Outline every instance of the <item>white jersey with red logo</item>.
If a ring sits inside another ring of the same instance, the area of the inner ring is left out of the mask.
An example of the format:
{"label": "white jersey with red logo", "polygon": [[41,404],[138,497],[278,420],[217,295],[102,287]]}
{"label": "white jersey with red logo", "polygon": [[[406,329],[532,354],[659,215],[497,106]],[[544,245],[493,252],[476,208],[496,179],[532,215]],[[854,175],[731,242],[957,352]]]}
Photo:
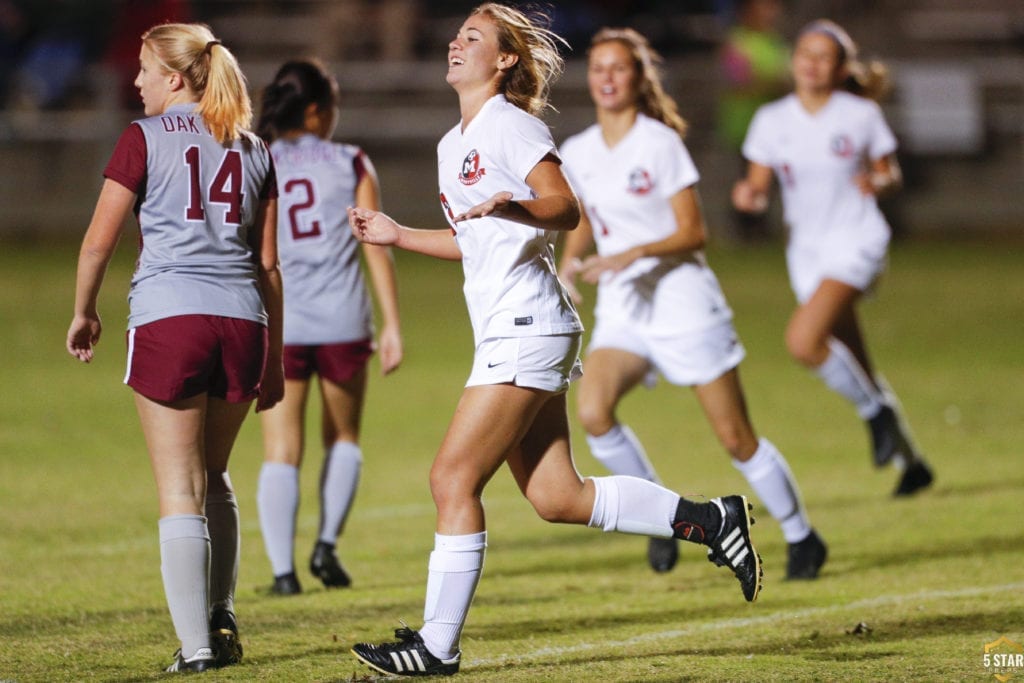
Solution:
{"label": "white jersey with red logo", "polygon": [[534,228],[501,218],[485,217],[454,223],[453,217],[503,191],[511,192],[514,200],[529,200],[534,194],[524,179],[546,155],[558,155],[549,131],[543,122],[511,104],[500,94],[486,102],[464,132],[459,124],[449,131],[438,144],[438,167],[441,202],[461,252],[465,278],[464,291],[476,344],[491,338],[564,334],[582,330],[582,325],[567,293],[557,277],[554,262],[555,232]]}
{"label": "white jersey with red logo", "polygon": [[253,224],[261,200],[276,196],[273,162],[264,142],[245,130],[241,137],[224,146],[212,137],[192,103],[170,106],[164,113],[133,122],[122,135],[103,174],[139,195],[136,207],[140,228],[140,254],[129,292],[130,328],[168,317],[191,314],[218,315],[266,323],[266,316],[257,282],[256,261],[250,232],[262,228]]}
{"label": "white jersey with red logo", "polygon": [[284,288],[284,344],[307,345],[339,343],[362,340],[372,337],[371,306],[360,265],[358,242],[350,231],[346,207],[355,205],[355,190],[362,178],[373,168],[359,147],[327,141],[310,133],[291,139],[278,139],[271,145],[278,181],[278,244]]}
{"label": "white jersey with red logo", "polygon": [[897,147],[896,140],[876,102],[841,91],[833,93],[826,105],[814,114],[808,113],[794,93],[761,107],[752,121],[743,146],[743,154],[749,160],[773,169],[780,183],[785,219],[790,229],[790,245],[796,247],[810,246],[826,241],[836,249],[841,243],[855,249],[857,245],[884,246],[889,241],[890,229],[873,196],[865,196],[854,182],[855,175],[865,169],[871,162],[894,152]]}
{"label": "white jersey with red logo", "polygon": [[[680,191],[696,184],[700,176],[677,131],[640,113],[633,127],[614,147],[609,149],[597,124],[566,140],[562,147],[565,170],[585,207],[599,255],[619,254],[635,246],[662,240],[679,229],[669,199]],[[715,275],[706,264],[702,250],[680,257],[643,257],[619,272],[602,274],[595,313],[599,323],[627,322],[639,332],[668,335],[706,329],[733,318]]]}

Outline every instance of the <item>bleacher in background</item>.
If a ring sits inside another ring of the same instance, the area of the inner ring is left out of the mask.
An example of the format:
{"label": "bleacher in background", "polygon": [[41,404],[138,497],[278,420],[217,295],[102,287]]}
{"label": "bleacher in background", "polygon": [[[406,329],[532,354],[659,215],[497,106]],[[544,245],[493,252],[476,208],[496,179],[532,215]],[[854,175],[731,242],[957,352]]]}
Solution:
{"label": "bleacher in background", "polygon": [[[865,53],[889,64],[897,87],[884,106],[900,140],[908,187],[891,207],[898,229],[913,234],[963,233],[968,230],[1024,233],[1024,49],[1024,0],[941,1],[937,0],[789,0],[785,31],[790,36],[806,21],[826,14],[847,26]],[[438,226],[434,151],[437,140],[459,118],[455,98],[444,81],[444,48],[472,3],[393,0],[350,2],[339,0],[209,0],[191,2],[191,18],[208,22],[238,57],[255,94],[286,58],[313,55],[325,57],[337,75],[342,89],[342,112],[336,137],[363,145],[380,172],[386,208],[409,223]],[[38,106],[10,94],[0,116],[0,154],[3,160],[0,196],[0,236],[80,236],[90,216],[105,164],[122,127],[141,112],[125,104],[123,76],[99,57],[77,71],[68,95],[57,105]],[[714,51],[723,29],[716,2],[665,1],[555,3],[562,30],[577,47],[553,93],[554,112],[548,117],[558,141],[592,123],[593,114],[586,88],[583,55],[587,36],[610,17],[643,30],[666,56],[665,82],[692,126],[687,142],[704,178],[700,188],[712,230],[723,223],[735,168],[712,136],[718,79]]]}

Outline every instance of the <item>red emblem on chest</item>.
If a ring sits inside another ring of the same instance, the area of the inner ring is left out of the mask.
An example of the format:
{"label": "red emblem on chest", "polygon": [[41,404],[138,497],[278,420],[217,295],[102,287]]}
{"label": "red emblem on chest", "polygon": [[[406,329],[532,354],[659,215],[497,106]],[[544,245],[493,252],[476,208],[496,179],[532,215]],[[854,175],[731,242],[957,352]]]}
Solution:
{"label": "red emblem on chest", "polygon": [[472,185],[478,182],[485,174],[485,169],[480,167],[480,156],[476,149],[472,149],[463,161],[459,176],[459,181],[465,185]]}

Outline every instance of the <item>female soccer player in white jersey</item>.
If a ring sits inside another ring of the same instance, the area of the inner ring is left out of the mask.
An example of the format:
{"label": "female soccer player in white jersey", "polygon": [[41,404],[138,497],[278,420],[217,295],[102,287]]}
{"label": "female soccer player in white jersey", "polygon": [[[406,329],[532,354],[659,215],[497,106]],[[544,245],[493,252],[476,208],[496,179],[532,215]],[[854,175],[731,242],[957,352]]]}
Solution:
{"label": "female soccer player in white jersey", "polygon": [[137,120],[122,134],[104,174],[106,178],[80,252],[74,314],[67,336],[67,351],[88,363],[102,332],[96,304],[105,269],[117,243],[125,217],[134,208],[140,227],[140,254],[131,285],[126,384],[132,386],[157,485],[162,576],[170,614],[181,645],[168,671],[199,671],[235,663],[242,657],[233,605],[239,550],[238,508],[226,468],[232,445],[254,397],[259,411],[272,407],[283,395],[281,284],[277,261],[276,181],[270,152],[260,139],[246,130],[252,115],[243,76],[234,57],[203,24],[164,24],[143,34],[137,81],[147,118]]}
{"label": "female soccer player in white jersey", "polygon": [[902,180],[895,155],[896,141],[874,98],[884,92],[885,70],[880,64],[863,65],[857,58],[857,48],[843,28],[828,20],[818,20],[805,27],[799,35],[792,58],[794,93],[760,108],[751,123],[742,151],[749,162],[747,173],[732,189],[733,204],[741,211],[765,211],[773,172],[779,181],[789,235],[787,261],[791,283],[799,303],[786,329],[786,344],[793,358],[819,375],[826,385],[853,403],[870,431],[875,466],[893,463],[903,471],[894,494],[909,495],[932,483],[933,474],[913,443],[899,413],[898,401],[881,376],[873,371],[855,307],[884,269],[891,230],[877,205],[876,196],[896,188]]}
{"label": "female soccer player in white jersey", "polygon": [[[360,148],[330,141],[337,119],[338,86],[317,61],[300,60],[284,63],[264,91],[257,133],[271,144],[279,188],[278,241],[284,287],[284,340],[285,396],[278,406],[261,414],[266,458],[259,477],[257,500],[264,543],[275,577],[270,592],[287,595],[302,591],[293,564],[296,520],[299,500],[299,473],[304,447],[304,417],[311,375],[318,374],[323,409],[321,431],[325,455],[320,478],[320,527],[309,565],[312,573],[328,587],[350,586],[350,579],[334,550],[356,492],[362,464],[359,430],[367,379],[366,367],[373,348],[372,308],[360,266],[358,243],[348,225],[347,206],[379,209],[379,188],[373,166]],[[373,245],[362,245],[383,318],[379,342],[382,371],[386,374],[398,367],[402,359],[396,279],[389,248]]]}
{"label": "female soccer player in white jersey", "polygon": [[[696,189],[699,175],[681,139],[686,126],[673,99],[664,92],[657,69],[660,58],[641,34],[629,28],[604,28],[593,37],[588,55],[588,83],[598,122],[567,140],[562,147],[565,170],[584,207],[579,227],[567,236],[558,271],[579,304],[576,277],[597,285],[596,322],[576,403],[592,454],[614,473],[660,481],[636,435],[616,418],[616,408],[624,396],[643,381],[653,382],[657,371],[673,384],[692,387],[713,429],[743,475],[781,527],[788,546],[787,578],[814,579],[826,558],[826,546],[811,527],[786,460],[769,440],[757,436],[749,418],[737,368],[745,352],[731,323],[732,313],[703,252],[706,234]],[[648,560],[654,571],[669,571],[679,556],[676,539],[652,537],[648,547]],[[597,254],[585,255],[596,242]]]}
{"label": "female soccer player in white jersey", "polygon": [[544,520],[668,538],[674,535],[708,545],[711,561],[728,566],[739,579],[747,601],[756,599],[761,583],[760,560],[750,540],[747,499],[737,495],[696,504],[650,481],[629,477],[580,478],[571,457],[565,391],[581,370],[578,358],[582,327],[571,299],[556,277],[553,245],[558,232],[574,229],[579,221],[578,201],[561,171],[559,158],[548,129],[536,116],[545,106],[549,83],[561,68],[556,35],[544,28],[544,18],[491,2],[473,9],[449,45],[447,80],[459,96],[461,120],[438,144],[440,200],[449,222],[449,230],[418,230],[401,226],[382,213],[358,208],[349,210],[352,227],[363,242],[388,244],[445,259],[461,260],[476,350],[470,377],[431,470],[430,487],[438,512],[434,551],[430,557],[423,628],[396,630],[397,643],[355,645],[355,657],[381,672],[404,675],[452,674],[459,670],[461,632],[483,567],[486,533],[481,497],[485,484],[505,462],[523,493]]}

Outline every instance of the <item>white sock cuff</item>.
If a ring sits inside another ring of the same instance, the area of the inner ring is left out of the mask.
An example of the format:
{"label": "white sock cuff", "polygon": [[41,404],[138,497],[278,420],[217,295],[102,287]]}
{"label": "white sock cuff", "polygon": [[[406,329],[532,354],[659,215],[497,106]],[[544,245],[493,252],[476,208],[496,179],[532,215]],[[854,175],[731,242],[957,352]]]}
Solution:
{"label": "white sock cuff", "polygon": [[430,557],[428,570],[449,573],[477,572],[481,570],[487,545],[487,531],[464,535],[449,535],[435,534],[435,548]]}
{"label": "white sock cuff", "polygon": [[355,461],[361,463],[363,459],[361,449],[358,443],[347,441],[338,441],[331,445],[328,451],[329,457],[333,457],[347,458]]}
{"label": "white sock cuff", "polygon": [[299,476],[299,469],[294,465],[276,462],[264,462],[261,469],[261,476],[280,477],[284,477],[293,478],[297,480]]}
{"label": "white sock cuff", "polygon": [[775,445],[762,436],[758,442],[758,447],[752,457],[746,461],[732,460],[734,467],[738,470],[749,480],[757,480],[769,475],[773,471],[777,457],[782,457]]}
{"label": "white sock cuff", "polygon": [[187,538],[198,538],[210,541],[206,517],[199,515],[170,515],[160,519],[158,523],[159,531],[159,539],[161,544],[171,541]]}
{"label": "white sock cuff", "polygon": [[606,532],[615,530],[618,515],[619,501],[619,491],[614,477],[589,477],[595,488],[595,497],[593,511],[587,526],[601,529]]}
{"label": "white sock cuff", "polygon": [[[604,449],[613,448],[627,438],[624,430],[629,428],[616,422],[606,433],[599,435],[586,434],[586,439],[593,452],[595,450],[600,451]],[[600,457],[596,452],[594,457]]]}

